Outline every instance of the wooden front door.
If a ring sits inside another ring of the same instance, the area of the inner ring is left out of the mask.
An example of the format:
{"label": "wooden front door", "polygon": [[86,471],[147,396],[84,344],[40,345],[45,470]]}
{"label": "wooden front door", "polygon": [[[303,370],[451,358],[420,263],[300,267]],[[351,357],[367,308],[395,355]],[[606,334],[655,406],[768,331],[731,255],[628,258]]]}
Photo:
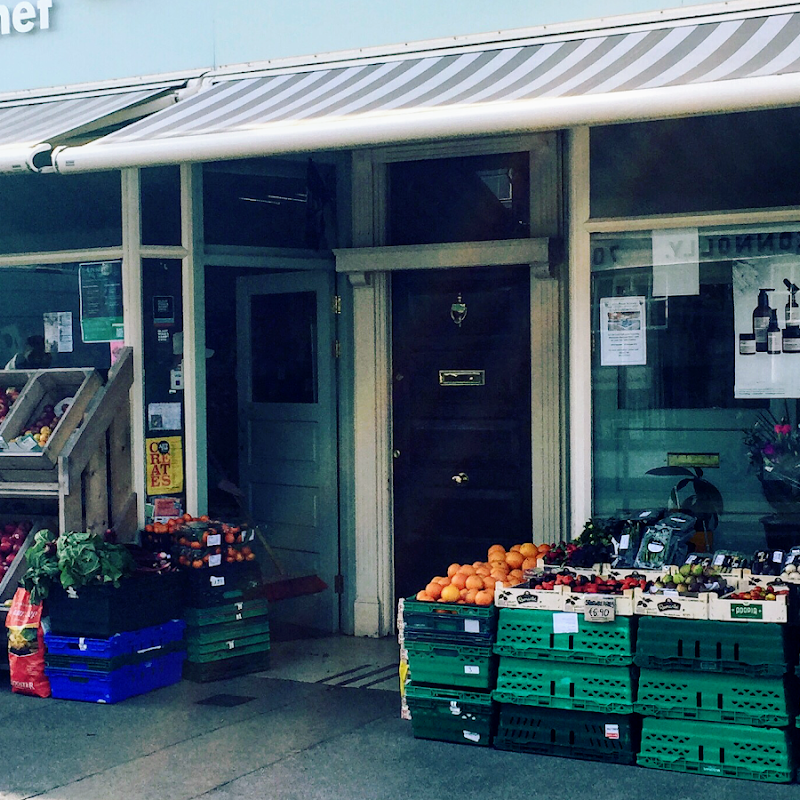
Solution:
{"label": "wooden front door", "polygon": [[293,625],[335,632],[339,628],[339,596],[334,590],[339,561],[336,396],[336,374],[334,354],[333,273],[310,271],[239,278],[237,283],[238,367],[240,482],[254,519],[260,526],[287,574],[316,573],[329,587],[325,592],[276,604],[270,615],[287,615]]}
{"label": "wooden front door", "polygon": [[531,540],[531,413],[529,268],[479,268],[399,272],[392,277],[394,508],[395,595],[407,597],[417,592],[435,575],[444,575],[449,563],[485,560],[487,547],[496,541],[508,545]]}

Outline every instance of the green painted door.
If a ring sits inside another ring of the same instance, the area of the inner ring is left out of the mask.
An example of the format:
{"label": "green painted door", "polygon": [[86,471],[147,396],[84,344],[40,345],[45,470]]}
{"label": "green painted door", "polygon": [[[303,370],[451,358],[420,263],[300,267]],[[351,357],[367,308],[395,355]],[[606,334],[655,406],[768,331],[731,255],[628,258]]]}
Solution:
{"label": "green painted door", "polygon": [[339,627],[339,596],[334,590],[339,561],[336,404],[335,321],[331,301],[334,289],[334,274],[329,272],[311,271],[238,278],[237,286],[238,364],[240,481],[251,510],[285,572],[296,575],[314,572],[330,587],[321,593],[274,603],[272,618],[305,628],[336,632]]}

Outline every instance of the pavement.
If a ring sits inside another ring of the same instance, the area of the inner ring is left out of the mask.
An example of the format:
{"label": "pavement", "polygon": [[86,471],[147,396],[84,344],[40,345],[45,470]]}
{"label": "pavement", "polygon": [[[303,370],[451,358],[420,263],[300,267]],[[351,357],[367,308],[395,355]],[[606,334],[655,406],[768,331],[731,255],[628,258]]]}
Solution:
{"label": "pavement", "polygon": [[3,743],[0,771],[0,800],[42,798],[48,800],[256,800],[450,800],[596,798],[607,800],[688,800],[760,798],[800,800],[800,787],[684,774],[610,764],[497,751],[489,748],[414,739],[410,722],[401,719],[396,673],[397,645],[393,641],[332,637],[272,643],[272,667],[263,673],[206,684],[187,681],[112,705],[27,697],[11,693],[0,675],[0,739]]}

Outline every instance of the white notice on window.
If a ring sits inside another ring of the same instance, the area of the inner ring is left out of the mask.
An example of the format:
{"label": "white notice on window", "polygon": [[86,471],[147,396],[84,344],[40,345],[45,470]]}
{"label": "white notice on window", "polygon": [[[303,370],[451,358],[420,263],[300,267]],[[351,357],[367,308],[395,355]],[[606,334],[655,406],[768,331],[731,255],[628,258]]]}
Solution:
{"label": "white notice on window", "polygon": [[642,296],[604,298],[600,299],[600,328],[601,366],[646,365],[646,299]]}
{"label": "white notice on window", "polygon": [[47,352],[73,352],[72,312],[45,312],[43,316],[45,344]]}

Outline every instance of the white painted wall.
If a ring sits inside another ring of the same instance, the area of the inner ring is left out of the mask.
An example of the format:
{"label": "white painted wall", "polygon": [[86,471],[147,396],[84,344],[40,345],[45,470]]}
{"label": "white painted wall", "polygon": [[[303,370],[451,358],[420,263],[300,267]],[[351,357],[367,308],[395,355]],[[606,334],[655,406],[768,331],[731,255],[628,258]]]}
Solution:
{"label": "white painted wall", "polygon": [[[574,20],[709,3],[714,0],[506,0],[500,4],[481,0],[407,0],[384,4],[371,0],[294,0],[290,3],[257,0],[109,0],[2,0],[0,13],[0,93],[178,71],[210,68],[224,65],[462,35],[487,33]],[[8,9],[8,33],[1,24]],[[17,27],[12,23],[17,12]]]}

